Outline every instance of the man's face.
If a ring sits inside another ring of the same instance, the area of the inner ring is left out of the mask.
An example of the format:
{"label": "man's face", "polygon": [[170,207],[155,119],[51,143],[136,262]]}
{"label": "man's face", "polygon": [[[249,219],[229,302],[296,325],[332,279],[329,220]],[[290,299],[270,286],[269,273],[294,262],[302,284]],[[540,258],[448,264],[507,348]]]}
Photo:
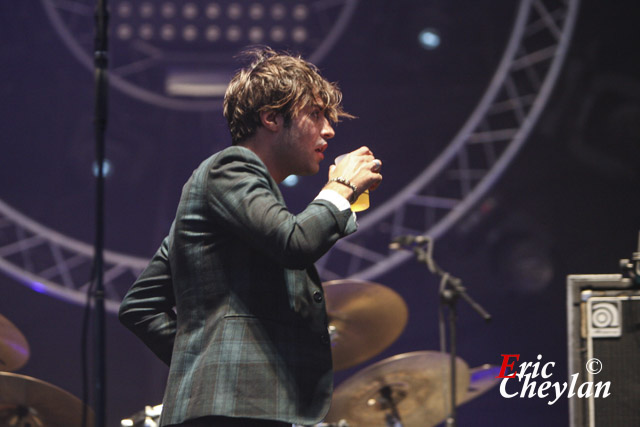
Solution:
{"label": "man's face", "polygon": [[318,172],[320,163],[324,158],[323,152],[328,147],[327,140],[333,138],[335,134],[334,130],[321,108],[315,105],[308,105],[300,111],[298,115],[292,117],[288,127],[283,128],[278,147],[279,157],[282,161],[282,165],[289,174],[303,175],[311,175]]}

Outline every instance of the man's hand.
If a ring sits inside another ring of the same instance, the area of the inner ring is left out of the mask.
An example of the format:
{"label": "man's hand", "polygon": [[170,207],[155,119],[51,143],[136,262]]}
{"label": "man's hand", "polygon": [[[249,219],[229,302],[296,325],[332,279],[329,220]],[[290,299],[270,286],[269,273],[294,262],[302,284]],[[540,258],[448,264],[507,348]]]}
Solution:
{"label": "man's hand", "polygon": [[329,171],[329,180],[337,178],[342,178],[348,181],[358,188],[355,195],[349,186],[336,182],[329,182],[324,188],[331,189],[337,192],[349,200],[354,200],[363,192],[367,190],[375,190],[379,185],[382,180],[382,176],[379,172],[383,163],[379,159],[375,159],[374,155],[369,148],[364,146],[344,156],[337,165],[330,166]]}

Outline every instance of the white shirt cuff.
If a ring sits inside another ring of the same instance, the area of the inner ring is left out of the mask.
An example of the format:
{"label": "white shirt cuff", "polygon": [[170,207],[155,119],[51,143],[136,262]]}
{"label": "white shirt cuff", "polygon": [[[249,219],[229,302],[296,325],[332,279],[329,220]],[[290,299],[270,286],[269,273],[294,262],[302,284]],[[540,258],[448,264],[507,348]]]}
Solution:
{"label": "white shirt cuff", "polygon": [[320,199],[328,201],[334,205],[337,209],[341,211],[345,210],[350,209],[350,204],[348,200],[335,191],[328,189],[322,189],[315,199]]}

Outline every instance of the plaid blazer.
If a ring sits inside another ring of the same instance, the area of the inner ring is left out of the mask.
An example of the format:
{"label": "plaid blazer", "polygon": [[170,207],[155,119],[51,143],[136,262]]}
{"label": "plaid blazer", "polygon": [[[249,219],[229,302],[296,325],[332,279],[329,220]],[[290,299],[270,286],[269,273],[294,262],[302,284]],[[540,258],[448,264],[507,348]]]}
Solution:
{"label": "plaid blazer", "polygon": [[300,215],[294,215],[287,210],[281,193],[259,157],[246,148],[234,146],[213,155],[199,166],[185,185],[171,230],[146,268],[125,296],[119,312],[120,321],[141,338],[150,349],[170,367],[160,425],[180,423],[188,419],[210,415],[271,419],[298,424],[315,424],[322,420],[329,408],[333,385],[331,356],[324,297],[319,277],[313,265],[338,239],[354,231],[356,225],[350,210],[340,211],[330,202],[315,199]]}

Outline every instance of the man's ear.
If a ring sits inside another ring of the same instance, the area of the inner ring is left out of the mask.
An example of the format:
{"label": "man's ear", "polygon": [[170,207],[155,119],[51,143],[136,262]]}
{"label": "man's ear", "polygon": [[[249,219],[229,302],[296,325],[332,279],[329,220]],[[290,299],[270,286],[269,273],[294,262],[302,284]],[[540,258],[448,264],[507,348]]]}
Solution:
{"label": "man's ear", "polygon": [[271,131],[278,131],[280,127],[284,121],[281,115],[275,111],[271,110],[260,112],[260,118],[262,126]]}

